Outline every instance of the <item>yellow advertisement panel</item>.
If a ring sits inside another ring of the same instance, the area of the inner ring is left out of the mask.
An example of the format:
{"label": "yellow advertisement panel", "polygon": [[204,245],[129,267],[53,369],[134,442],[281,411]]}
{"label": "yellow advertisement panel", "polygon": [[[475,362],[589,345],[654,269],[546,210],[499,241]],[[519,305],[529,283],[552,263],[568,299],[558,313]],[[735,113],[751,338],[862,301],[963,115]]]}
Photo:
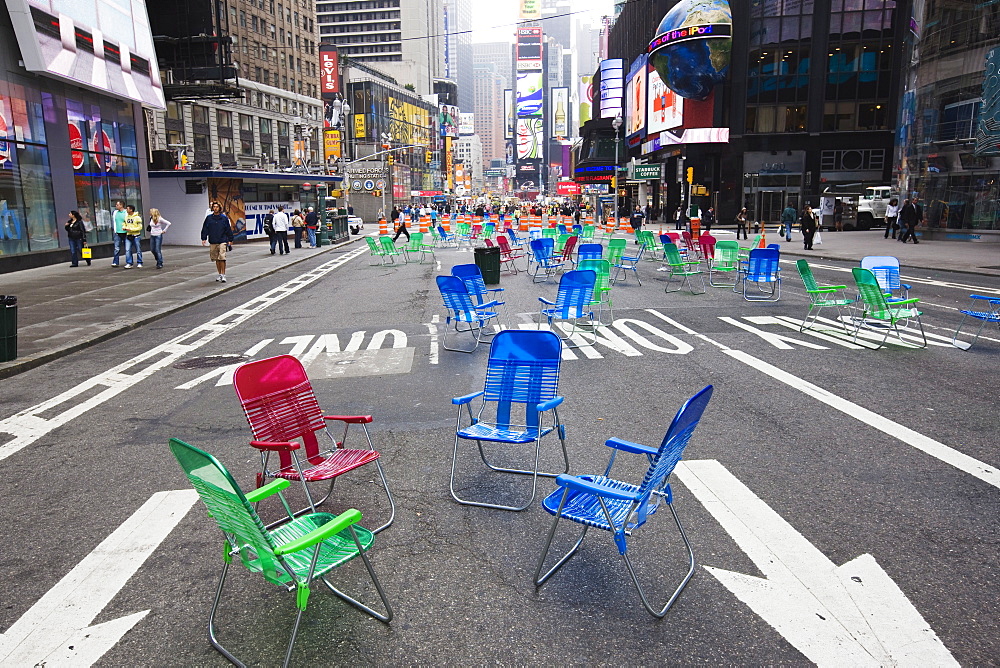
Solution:
{"label": "yellow advertisement panel", "polygon": [[342,147],[341,134],[339,130],[326,130],[324,133],[324,158],[327,162],[332,159],[338,159],[342,157]]}
{"label": "yellow advertisement panel", "polygon": [[541,17],[541,0],[521,0],[520,5],[520,20],[539,20]]}
{"label": "yellow advertisement panel", "polygon": [[354,114],[354,137],[358,139],[367,137],[365,115],[363,114]]}

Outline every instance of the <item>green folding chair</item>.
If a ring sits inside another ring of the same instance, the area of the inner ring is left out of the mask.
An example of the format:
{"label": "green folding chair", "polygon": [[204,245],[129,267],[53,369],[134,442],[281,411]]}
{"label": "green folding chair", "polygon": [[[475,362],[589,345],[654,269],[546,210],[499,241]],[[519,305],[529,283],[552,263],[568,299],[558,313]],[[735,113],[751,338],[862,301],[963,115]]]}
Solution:
{"label": "green folding chair", "polygon": [[640,230],[636,232],[636,238],[645,248],[646,259],[650,261],[660,261],[662,258],[662,251],[661,244],[657,241],[656,236],[651,230]]}
{"label": "green folding chair", "polygon": [[[234,557],[238,557],[246,569],[273,584],[295,592],[298,611],[284,660],[285,668],[289,665],[302,615],[307,607],[311,585],[318,579],[338,597],[387,624],[394,617],[391,607],[367,555],[374,541],[374,534],[359,525],[361,513],[353,508],[335,516],[328,513],[310,513],[291,518],[292,512],[280,492],[291,483],[283,478],[244,494],[224,466],[214,456],[173,437],[168,446],[225,537],[224,565],[209,618],[209,639],[212,645],[230,661],[239,666],[245,665],[216,640],[214,619],[220,603],[228,571]],[[382,614],[335,588],[327,578],[328,572],[360,556],[387,612]],[[290,518],[272,530],[267,530],[252,504],[277,494]]]}
{"label": "green folding chair", "polygon": [[[385,254],[379,242],[372,237],[368,236],[366,240],[368,244],[370,255],[370,266],[380,266],[384,264],[384,260]],[[378,263],[377,265],[371,262],[371,258],[378,258]]]}
{"label": "green folding chair", "polygon": [[[709,261],[709,284],[713,287],[734,287],[738,281],[740,257],[741,250],[737,241],[718,241],[715,246],[714,258]],[[716,274],[732,276],[732,282],[726,283],[719,282],[716,278]]]}
{"label": "green folding chair", "polygon": [[837,309],[839,320],[846,325],[841,308],[850,307],[855,303],[855,299],[846,297],[843,292],[848,288],[844,285],[836,285],[820,286],[815,279],[807,260],[801,259],[796,262],[797,269],[810,301],[809,311],[801,323],[799,330],[803,331],[807,328],[811,328],[816,322],[822,309],[832,307]]}
{"label": "green folding chair", "polygon": [[[664,292],[671,292],[680,291],[686,283],[692,294],[697,294],[691,279],[696,276],[701,281],[701,294],[706,291],[703,273],[700,269],[694,268],[700,265],[700,260],[683,260],[676,245],[665,243],[662,245],[664,256],[663,264],[669,272]],[[675,277],[680,281],[677,289],[671,289],[671,283]]]}
{"label": "green folding chair", "polygon": [[612,266],[621,263],[621,259],[627,246],[627,240],[622,238],[609,239],[605,260],[606,258]]}
{"label": "green folding chair", "polygon": [[403,256],[401,252],[395,245],[392,237],[385,235],[379,238],[383,251],[384,259],[388,258],[391,263],[395,264],[395,258]]}
{"label": "green folding chair", "polygon": [[856,341],[862,326],[872,327],[868,321],[873,320],[882,324],[885,335],[877,348],[881,348],[886,342],[890,331],[894,332],[899,340],[904,343],[901,328],[897,325],[901,321],[907,322],[911,319],[915,319],[919,327],[923,342],[921,347],[926,348],[927,340],[920,318],[921,312],[913,306],[919,302],[919,298],[888,302],[872,270],[855,267],[852,272],[859,294],[859,306],[862,310],[860,317],[856,319],[856,326],[853,340]]}
{"label": "green folding chair", "polygon": [[411,254],[415,255],[419,253],[419,263],[424,263],[424,258],[429,255],[431,264],[435,261],[434,246],[424,242],[424,233],[418,232],[411,232],[410,237],[410,241],[402,247],[405,260],[407,263],[411,261]]}
{"label": "green folding chair", "polygon": [[610,272],[611,265],[607,260],[599,259],[581,260],[577,268],[581,270],[593,270],[596,274],[596,280],[592,300],[588,306],[598,308],[598,321],[603,324],[603,310],[606,305],[610,314],[609,324],[614,323],[613,305],[611,293]]}

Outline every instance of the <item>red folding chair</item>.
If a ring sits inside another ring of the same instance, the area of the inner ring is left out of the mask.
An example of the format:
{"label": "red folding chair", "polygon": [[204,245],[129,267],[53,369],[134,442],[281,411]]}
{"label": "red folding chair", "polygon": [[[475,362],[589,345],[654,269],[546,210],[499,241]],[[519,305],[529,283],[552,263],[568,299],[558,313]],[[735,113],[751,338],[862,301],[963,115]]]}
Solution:
{"label": "red folding chair", "polygon": [[699,238],[699,245],[702,258],[709,261],[713,259],[716,241],[716,238],[708,233],[703,233]]}
{"label": "red folding chair", "polygon": [[[390,505],[390,518],[373,533],[386,529],[393,521],[395,509],[391,493],[379,461],[380,454],[374,448],[366,426],[374,419],[370,415],[336,416],[323,414],[301,361],[290,355],[283,355],[240,365],[234,375],[234,387],[254,436],[250,444],[261,452],[262,470],[257,475],[257,486],[262,487],[269,477],[301,481],[309,504],[293,515],[314,511],[331,496],[337,477],[370,463],[375,464]],[[360,424],[368,444],[368,449],[344,448],[349,427],[353,424]],[[315,501],[307,483],[330,480],[330,488],[322,499]],[[336,440],[326,427],[329,420],[344,423],[344,432],[340,441]],[[322,452],[315,434],[321,430],[327,434],[333,446]],[[268,466],[271,452],[277,452],[280,466],[276,470]],[[304,445],[305,457],[299,455]]]}
{"label": "red folding chair", "polygon": [[523,253],[518,255],[511,246],[507,238],[503,234],[496,237],[497,243],[501,251],[501,266],[505,265],[515,274],[519,273],[514,260],[526,257]]}
{"label": "red folding chair", "polygon": [[566,241],[562,253],[562,262],[569,264],[572,259],[572,255],[575,249],[578,238],[579,237],[574,235],[569,237]]}

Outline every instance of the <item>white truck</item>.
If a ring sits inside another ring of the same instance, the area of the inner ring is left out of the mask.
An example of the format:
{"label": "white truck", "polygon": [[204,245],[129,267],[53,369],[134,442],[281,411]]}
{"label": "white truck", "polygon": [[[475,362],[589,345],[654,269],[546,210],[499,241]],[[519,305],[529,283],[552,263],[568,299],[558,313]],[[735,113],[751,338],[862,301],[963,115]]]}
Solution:
{"label": "white truck", "polygon": [[883,226],[885,222],[885,214],[889,201],[894,197],[898,199],[898,195],[891,186],[874,186],[865,188],[864,192],[860,197],[857,206],[857,229],[866,230],[876,226]]}

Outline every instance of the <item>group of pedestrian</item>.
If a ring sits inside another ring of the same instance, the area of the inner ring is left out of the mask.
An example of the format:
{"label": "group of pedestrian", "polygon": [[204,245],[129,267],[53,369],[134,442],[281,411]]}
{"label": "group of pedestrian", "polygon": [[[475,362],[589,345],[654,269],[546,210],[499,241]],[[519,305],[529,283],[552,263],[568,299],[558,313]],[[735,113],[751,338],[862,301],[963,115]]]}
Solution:
{"label": "group of pedestrian", "polygon": [[263,228],[268,238],[270,252],[273,256],[276,251],[281,255],[291,253],[288,238],[288,232],[292,230],[294,248],[299,249],[303,247],[303,241],[307,239],[309,248],[315,248],[317,244],[317,235],[319,218],[313,207],[308,207],[304,210],[294,209],[290,217],[283,208],[279,206],[271,209],[264,217]]}
{"label": "group of pedestrian", "polygon": [[[113,256],[111,267],[121,267],[120,256],[125,255],[124,269],[143,268],[143,260],[141,241],[143,229],[150,233],[150,250],[156,261],[156,269],[163,268],[162,243],[162,236],[171,225],[170,221],[162,217],[158,209],[150,208],[148,222],[144,224],[142,217],[132,205],[127,205],[120,200],[115,203],[115,210],[112,215],[114,228],[113,241]],[[71,267],[78,267],[81,260],[85,260],[88,266],[92,266],[92,256],[83,249],[89,249],[87,225],[79,211],[73,209],[68,215],[65,225],[71,256]]]}

